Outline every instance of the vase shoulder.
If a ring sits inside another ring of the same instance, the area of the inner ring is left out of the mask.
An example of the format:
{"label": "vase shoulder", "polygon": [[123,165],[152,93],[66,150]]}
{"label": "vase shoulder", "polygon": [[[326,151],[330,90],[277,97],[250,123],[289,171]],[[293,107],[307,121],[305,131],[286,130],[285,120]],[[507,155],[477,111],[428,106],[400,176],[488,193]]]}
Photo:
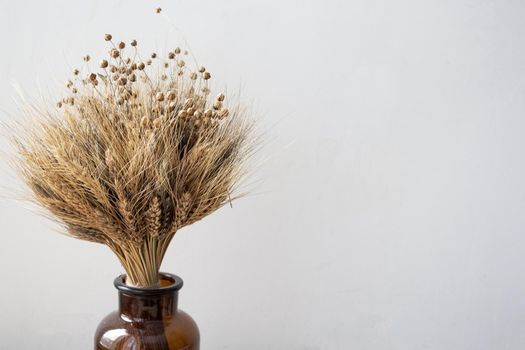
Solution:
{"label": "vase shoulder", "polygon": [[152,320],[145,322],[138,322],[135,320],[128,320],[120,315],[119,311],[112,312],[101,321],[95,334],[95,350],[198,350],[200,337],[198,328],[194,320],[186,313],[181,310],[179,310],[169,317],[166,317],[162,320]]}
{"label": "vase shoulder", "polygon": [[179,309],[175,316],[164,321],[165,329],[165,334],[169,344],[178,344],[179,347],[175,347],[172,349],[186,349],[197,350],[199,347],[200,334],[197,325],[191,316]]}

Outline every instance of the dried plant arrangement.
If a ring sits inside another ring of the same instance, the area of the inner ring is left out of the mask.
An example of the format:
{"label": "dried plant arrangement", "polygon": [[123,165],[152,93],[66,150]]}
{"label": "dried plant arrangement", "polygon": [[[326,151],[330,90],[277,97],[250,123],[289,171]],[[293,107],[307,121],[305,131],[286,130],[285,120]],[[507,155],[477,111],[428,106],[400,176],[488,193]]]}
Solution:
{"label": "dried plant arrangement", "polygon": [[75,69],[71,80],[67,81],[68,95],[46,111],[32,109],[28,112],[39,116],[23,126],[23,132],[14,138],[18,153],[17,163],[20,173],[32,192],[35,202],[49,211],[71,237],[106,245],[116,254],[127,274],[127,284],[139,287],[155,287],[159,285],[159,269],[169,244],[178,230],[203,218],[238,196],[238,185],[245,175],[246,163],[254,148],[252,123],[246,110],[237,104],[228,107],[225,95],[211,96],[210,83],[211,73],[203,67],[190,68],[185,60],[187,52],[177,47],[162,58],[154,53],[145,58],[141,56],[135,40],[128,43],[113,41],[112,35],[106,33],[105,40],[109,46],[109,56],[101,60],[96,69],[90,69],[91,56],[85,55],[82,69]]}

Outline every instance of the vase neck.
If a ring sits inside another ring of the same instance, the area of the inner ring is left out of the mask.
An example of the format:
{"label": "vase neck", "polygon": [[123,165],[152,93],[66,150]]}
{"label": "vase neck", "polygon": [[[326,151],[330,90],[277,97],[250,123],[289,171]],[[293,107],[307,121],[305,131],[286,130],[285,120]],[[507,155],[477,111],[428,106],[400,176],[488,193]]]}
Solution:
{"label": "vase neck", "polygon": [[177,312],[178,298],[178,292],[174,292],[157,295],[131,295],[124,292],[119,292],[119,311],[122,316],[134,320],[138,319],[145,320],[162,320],[164,317],[173,315]]}
{"label": "vase neck", "polygon": [[177,276],[161,272],[160,277],[161,287],[157,288],[140,288],[129,286],[124,283],[126,276],[121,276],[116,279],[114,283],[119,292],[119,311],[122,317],[131,320],[161,320],[165,317],[176,313],[178,304],[178,293],[184,282]]}

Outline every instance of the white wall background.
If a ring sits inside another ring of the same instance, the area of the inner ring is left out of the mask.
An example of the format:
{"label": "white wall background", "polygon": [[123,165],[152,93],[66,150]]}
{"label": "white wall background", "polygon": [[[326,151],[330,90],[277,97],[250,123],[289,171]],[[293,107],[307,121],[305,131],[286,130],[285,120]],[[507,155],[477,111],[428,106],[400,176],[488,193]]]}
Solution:
{"label": "white wall background", "polygon": [[[203,349],[260,350],[441,349],[525,349],[525,185],[524,149],[525,145],[525,3],[521,1],[446,0],[246,1],[145,1],[0,1],[0,104],[2,122],[16,117],[13,82],[19,83],[29,95],[63,86],[62,82],[87,51],[97,60],[106,48],[101,36],[107,31],[128,41],[135,37],[147,49],[181,46],[181,32],[200,61],[213,71],[216,86],[242,92],[243,98],[254,107],[268,136],[255,177],[255,194],[178,233],[162,268],[180,275],[185,281],[179,305],[195,317],[201,329]],[[4,199],[0,204],[0,349],[91,349],[93,332],[101,317],[116,307],[116,294],[111,281],[123,270],[107,248],[59,236],[49,222],[26,210],[21,203]],[[2,166],[1,187],[20,186]],[[155,6],[163,7],[163,17],[153,14]]]}

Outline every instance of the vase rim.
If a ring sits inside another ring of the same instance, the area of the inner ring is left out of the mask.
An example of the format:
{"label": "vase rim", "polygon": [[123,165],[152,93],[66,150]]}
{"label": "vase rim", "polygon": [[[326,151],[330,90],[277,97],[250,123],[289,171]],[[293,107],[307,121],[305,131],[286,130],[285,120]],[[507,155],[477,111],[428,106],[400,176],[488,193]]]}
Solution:
{"label": "vase rim", "polygon": [[131,286],[125,283],[126,278],[126,274],[123,274],[114,279],[114,285],[120,292],[124,292],[128,294],[137,295],[157,295],[164,294],[177,291],[181,289],[183,285],[183,280],[179,276],[172,274],[164,272],[160,272],[159,275],[161,281],[167,281],[171,284],[165,286],[152,288],[146,288]]}

